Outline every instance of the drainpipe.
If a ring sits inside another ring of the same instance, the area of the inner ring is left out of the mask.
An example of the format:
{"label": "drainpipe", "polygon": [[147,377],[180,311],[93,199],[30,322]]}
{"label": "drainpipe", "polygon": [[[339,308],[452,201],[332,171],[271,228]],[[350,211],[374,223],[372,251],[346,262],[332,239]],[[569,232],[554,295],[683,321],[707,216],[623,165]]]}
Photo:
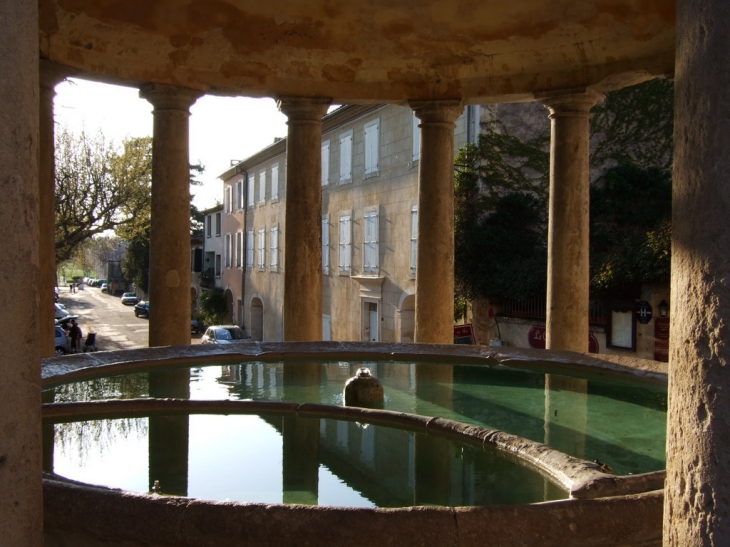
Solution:
{"label": "drainpipe", "polygon": [[[249,175],[247,170],[242,168],[239,163],[236,167],[236,174],[244,174],[244,179],[242,191],[243,196],[242,199],[242,253],[241,296],[242,305],[241,310],[241,316],[239,319],[242,329],[246,330],[243,316],[244,315],[243,311],[245,307],[245,278],[247,255],[247,234],[245,221],[246,217],[248,183]],[[248,334],[250,337],[250,332]]]}

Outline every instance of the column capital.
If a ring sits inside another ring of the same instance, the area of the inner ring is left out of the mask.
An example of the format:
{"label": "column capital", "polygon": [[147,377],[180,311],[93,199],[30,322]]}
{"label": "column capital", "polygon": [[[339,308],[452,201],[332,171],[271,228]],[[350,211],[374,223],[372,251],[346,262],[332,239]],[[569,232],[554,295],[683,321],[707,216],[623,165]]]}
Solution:
{"label": "column capital", "polygon": [[139,96],[152,104],[155,110],[180,110],[189,111],[190,108],[204,93],[200,91],[191,89],[161,84],[148,83],[140,86]]}
{"label": "column capital", "polygon": [[333,99],[324,98],[280,97],[277,102],[277,106],[280,111],[287,116],[289,122],[296,121],[315,121],[319,122],[326,113]]}
{"label": "column capital", "polygon": [[409,101],[410,106],[422,123],[426,123],[430,124],[437,123],[454,123],[457,117],[462,113],[464,106],[460,100],[438,100],[434,101]]}
{"label": "column capital", "polygon": [[40,59],[39,66],[39,84],[42,89],[54,89],[56,85],[68,78],[71,74],[68,68],[51,62],[44,59]]}
{"label": "column capital", "polygon": [[564,116],[587,115],[592,107],[603,102],[605,96],[602,94],[590,88],[585,88],[578,90],[567,90],[564,92],[553,93],[540,96],[536,94],[535,98],[543,103],[549,110],[551,119],[557,116]]}

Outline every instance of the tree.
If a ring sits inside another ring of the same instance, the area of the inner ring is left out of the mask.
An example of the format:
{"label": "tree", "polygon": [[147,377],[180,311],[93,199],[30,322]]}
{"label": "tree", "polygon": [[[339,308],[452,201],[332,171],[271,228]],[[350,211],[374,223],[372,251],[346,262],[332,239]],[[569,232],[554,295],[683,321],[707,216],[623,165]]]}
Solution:
{"label": "tree", "polygon": [[[591,187],[591,290],[605,295],[635,290],[642,282],[668,281],[670,254],[671,181],[668,168],[672,158],[673,87],[670,81],[656,80],[607,94],[604,104],[595,107],[591,125],[592,144],[591,167],[601,174]],[[483,124],[477,145],[466,145],[458,154],[455,163],[455,252],[456,304],[465,299],[485,298],[490,299],[544,297],[546,282],[546,240],[549,167],[547,118],[533,115],[529,122],[508,124],[498,119]],[[513,110],[532,106],[508,105],[506,119],[520,120]]]}
{"label": "tree", "polygon": [[672,193],[670,172],[654,167],[645,170],[630,164],[611,168],[603,176],[602,184],[591,187],[591,285],[596,291],[606,295],[617,294],[638,294],[641,283],[650,282],[668,282],[670,274],[670,248]]}
{"label": "tree", "polygon": [[71,258],[79,245],[96,235],[133,222],[141,215],[145,207],[144,195],[149,193],[151,181],[151,138],[124,140],[122,152],[118,150],[100,134],[92,138],[84,132],[76,136],[63,127],[56,136],[55,234],[56,263],[61,263]]}
{"label": "tree", "polygon": [[[117,236],[128,242],[126,255],[121,265],[125,278],[132,282],[144,292],[148,292],[150,257],[151,205],[151,191],[147,190],[135,195],[136,202],[132,205],[138,212],[134,219],[127,223],[121,224],[116,228]],[[202,235],[203,229],[204,216],[192,202],[193,195],[191,195],[190,215],[191,214],[190,229],[191,235]],[[190,168],[190,186],[202,184],[197,177],[204,172],[204,167],[200,164],[192,164]],[[151,155],[151,140],[148,151]]]}
{"label": "tree", "polygon": [[522,299],[544,293],[547,260],[545,243],[547,206],[549,157],[546,132],[539,132],[530,139],[522,140],[509,132],[504,123],[494,120],[483,125],[477,145],[467,145],[457,154],[455,178],[455,282],[457,303],[462,300],[506,298]]}

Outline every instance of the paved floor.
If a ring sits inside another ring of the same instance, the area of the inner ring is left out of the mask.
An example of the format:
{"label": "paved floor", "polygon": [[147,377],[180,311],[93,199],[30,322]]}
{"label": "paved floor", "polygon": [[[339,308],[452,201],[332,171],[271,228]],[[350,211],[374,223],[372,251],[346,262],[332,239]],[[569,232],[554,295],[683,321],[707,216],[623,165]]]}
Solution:
{"label": "paved floor", "polygon": [[[110,350],[140,348],[148,346],[149,322],[147,318],[134,316],[134,307],[130,305],[123,305],[119,297],[101,292],[100,288],[88,287],[72,293],[67,286],[59,288],[59,303],[64,304],[68,312],[79,316],[78,322],[83,332],[85,338],[88,332],[97,332],[96,345],[98,350]],[[194,335],[191,340],[191,344],[200,343],[201,335]]]}

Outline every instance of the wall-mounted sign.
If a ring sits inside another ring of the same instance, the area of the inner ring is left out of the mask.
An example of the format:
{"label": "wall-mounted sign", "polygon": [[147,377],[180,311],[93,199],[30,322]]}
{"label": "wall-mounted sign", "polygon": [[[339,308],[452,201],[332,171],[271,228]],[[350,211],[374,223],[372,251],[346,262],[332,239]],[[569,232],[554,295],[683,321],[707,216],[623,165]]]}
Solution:
{"label": "wall-mounted sign", "polygon": [[643,300],[638,303],[638,308],[636,312],[637,320],[639,323],[646,324],[652,319],[653,311],[652,307],[648,301]]}
{"label": "wall-mounted sign", "polygon": [[[536,349],[545,349],[546,345],[546,326],[533,325],[528,333],[528,342],[530,347]],[[589,331],[588,352],[593,353],[599,353],[599,346],[598,341],[594,334]]]}
{"label": "wall-mounted sign", "polygon": [[475,344],[475,340],[473,332],[472,324],[454,325],[454,344],[460,344],[473,345]]}

